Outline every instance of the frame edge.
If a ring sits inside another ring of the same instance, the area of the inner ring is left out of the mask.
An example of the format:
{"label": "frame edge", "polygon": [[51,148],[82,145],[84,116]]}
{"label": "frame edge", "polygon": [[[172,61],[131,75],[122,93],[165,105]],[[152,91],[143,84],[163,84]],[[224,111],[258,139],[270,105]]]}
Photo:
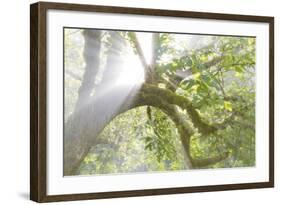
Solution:
{"label": "frame edge", "polygon": [[46,130],[46,57],[46,10],[40,1],[30,5],[30,200],[37,202],[42,202],[46,201]]}
{"label": "frame edge", "polygon": [[157,16],[176,17],[201,18],[207,19],[224,20],[244,21],[257,22],[270,22],[273,17],[271,16],[265,16],[247,15],[243,14],[223,13],[193,11],[179,10],[157,9],[153,8],[135,7],[128,7],[101,5],[86,4],[70,3],[48,2],[41,2],[37,2],[43,7],[47,9],[70,10],[83,11],[87,12],[91,12],[95,9],[95,12],[104,12],[111,13],[128,14]]}
{"label": "frame edge", "polygon": [[39,43],[38,34],[38,20],[39,16],[38,9],[38,3],[30,5],[30,199],[34,201],[39,201],[39,194],[38,175],[39,177],[38,168],[38,114],[37,116],[38,108],[38,94],[37,90],[38,86],[38,41]]}
{"label": "frame edge", "polygon": [[271,187],[274,187],[275,180],[274,173],[275,173],[274,169],[275,165],[274,158],[274,111],[274,17],[271,17],[269,20],[269,71],[269,104],[270,102],[269,109],[269,159],[269,181],[271,185]]}

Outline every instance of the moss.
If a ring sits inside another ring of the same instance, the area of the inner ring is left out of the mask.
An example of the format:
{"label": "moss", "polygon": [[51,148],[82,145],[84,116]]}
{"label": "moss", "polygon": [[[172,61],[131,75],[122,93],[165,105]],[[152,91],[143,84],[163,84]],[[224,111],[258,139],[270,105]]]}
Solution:
{"label": "moss", "polygon": [[221,161],[226,159],[229,155],[229,154],[230,153],[226,152],[218,156],[211,157],[202,159],[192,159],[192,163],[195,168],[199,168],[206,167],[210,165],[215,164]]}
{"label": "moss", "polygon": [[155,105],[156,103],[165,104],[171,104],[176,105],[187,111],[195,127],[204,135],[213,133],[218,130],[217,129],[216,127],[207,123],[202,120],[202,118],[198,112],[192,105],[190,101],[186,98],[182,96],[180,96],[167,89],[157,87],[157,86],[150,84],[144,84],[142,87],[140,92],[144,102],[148,99],[145,98],[152,98],[148,100]]}

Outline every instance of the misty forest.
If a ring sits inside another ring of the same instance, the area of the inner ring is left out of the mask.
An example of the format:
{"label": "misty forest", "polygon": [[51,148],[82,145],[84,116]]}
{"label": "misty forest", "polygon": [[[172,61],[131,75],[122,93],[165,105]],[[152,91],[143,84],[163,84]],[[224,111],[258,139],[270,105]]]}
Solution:
{"label": "misty forest", "polygon": [[184,34],[139,32],[87,29],[64,28],[64,176],[165,171],[175,171],[195,169],[211,169],[255,166],[255,37]]}

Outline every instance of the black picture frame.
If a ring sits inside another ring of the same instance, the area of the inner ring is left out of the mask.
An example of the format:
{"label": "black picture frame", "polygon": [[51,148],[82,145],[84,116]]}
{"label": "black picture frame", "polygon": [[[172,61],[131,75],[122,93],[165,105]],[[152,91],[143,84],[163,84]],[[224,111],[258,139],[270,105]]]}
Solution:
{"label": "black picture frame", "polygon": [[[80,200],[121,197],[144,196],[150,195],[173,194],[196,192],[203,192],[229,190],[259,188],[274,187],[274,17],[241,15],[198,12],[181,11],[133,8],[102,6],[79,4],[54,3],[44,2],[38,2],[30,6],[30,199],[37,202],[50,202],[57,201]],[[170,188],[122,191],[95,193],[79,193],[63,195],[47,195],[47,154],[47,133],[47,84],[46,47],[47,33],[46,14],[49,9],[56,10],[94,12],[143,15],[166,17],[194,18],[203,19],[212,19],[230,21],[257,22],[261,22],[269,24],[269,100],[269,163],[268,167],[269,171],[269,181],[263,182],[219,185]]]}

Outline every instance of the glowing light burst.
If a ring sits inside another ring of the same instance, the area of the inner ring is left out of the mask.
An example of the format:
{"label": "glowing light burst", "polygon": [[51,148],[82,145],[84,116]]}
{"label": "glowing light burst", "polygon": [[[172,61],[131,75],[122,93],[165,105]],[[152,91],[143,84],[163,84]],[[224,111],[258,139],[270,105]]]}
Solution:
{"label": "glowing light burst", "polygon": [[120,75],[116,82],[116,85],[125,85],[132,86],[142,84],[144,81],[144,69],[141,64],[137,56],[133,54],[129,54],[124,57],[124,59],[126,59],[124,64],[123,66],[119,68]]}
{"label": "glowing light burst", "polygon": [[[135,86],[140,85],[144,82],[144,69],[140,61],[138,54],[135,54],[130,46],[128,46],[128,50],[127,54],[123,57],[125,60],[124,66],[120,67],[120,74],[121,74],[116,84],[118,85],[122,84]],[[148,64],[151,62],[152,56],[152,34],[150,33],[136,33],[137,37],[144,54],[146,61]]]}

